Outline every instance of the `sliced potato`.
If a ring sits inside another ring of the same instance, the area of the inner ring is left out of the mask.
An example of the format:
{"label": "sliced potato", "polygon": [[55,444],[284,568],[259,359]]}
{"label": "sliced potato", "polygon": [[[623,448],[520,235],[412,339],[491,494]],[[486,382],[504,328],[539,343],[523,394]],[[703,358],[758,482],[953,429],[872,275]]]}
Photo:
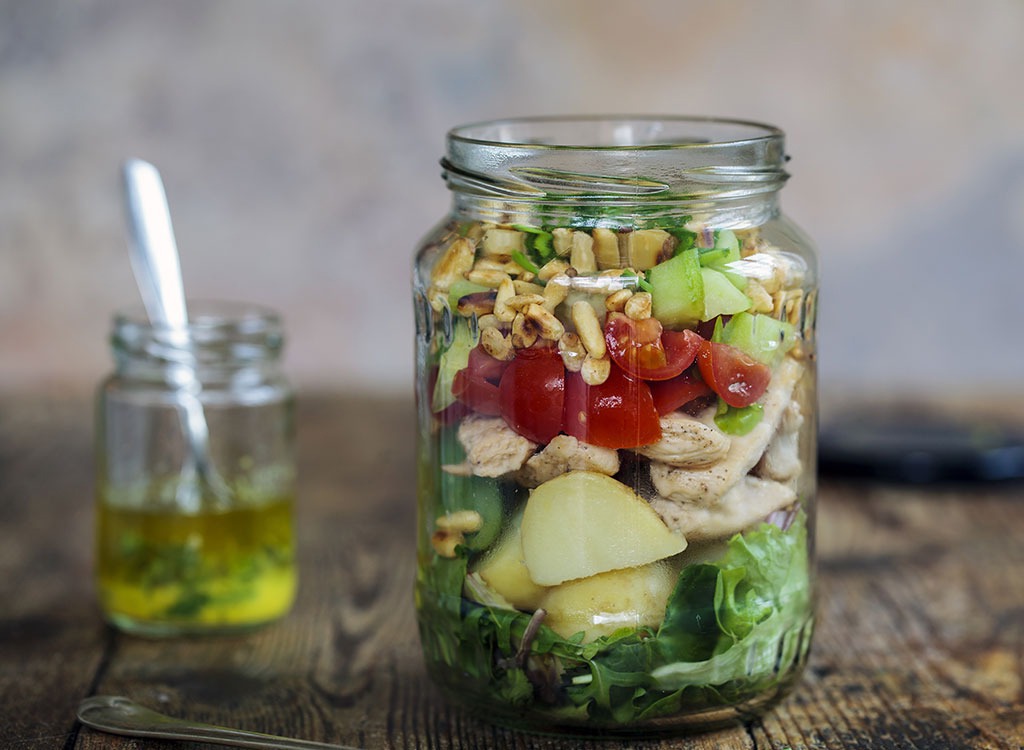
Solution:
{"label": "sliced potato", "polygon": [[545,482],[532,491],[523,515],[521,535],[523,559],[533,583],[548,586],[609,571],[640,566],[677,554],[687,547],[682,534],[669,529],[649,504],[625,485],[601,473],[575,470]]}
{"label": "sliced potato", "polygon": [[533,582],[523,559],[520,530],[520,518],[514,518],[503,538],[499,540],[492,550],[480,561],[474,570],[488,586],[518,609],[535,610],[548,589]]}
{"label": "sliced potato", "polygon": [[544,623],[566,639],[579,631],[584,631],[583,642],[588,642],[624,627],[657,626],[663,619],[667,602],[675,583],[677,568],[665,562],[660,561],[643,566],[612,571],[581,579],[563,583],[548,590],[541,603],[547,614]]}

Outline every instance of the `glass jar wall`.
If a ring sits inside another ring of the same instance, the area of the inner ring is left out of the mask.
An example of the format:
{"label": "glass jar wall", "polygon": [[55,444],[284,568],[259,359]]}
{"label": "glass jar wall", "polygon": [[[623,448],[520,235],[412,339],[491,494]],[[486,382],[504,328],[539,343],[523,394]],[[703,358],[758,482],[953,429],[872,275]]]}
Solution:
{"label": "glass jar wall", "polygon": [[141,310],[116,316],[111,340],[117,369],[99,388],[97,416],[97,486],[96,575],[101,608],[106,619],[125,631],[152,636],[216,633],[251,628],[285,615],[293,603],[297,582],[293,520],[294,478],[292,392],[279,367],[283,334],[279,317],[264,309],[229,303],[193,304],[187,332],[152,327]]}
{"label": "glass jar wall", "polygon": [[523,729],[589,734],[670,732],[714,727],[760,714],[789,690],[804,665],[813,627],[812,548],[815,489],[815,258],[808,239],[779,211],[778,192],[786,180],[782,132],[760,124],[705,119],[640,117],[511,120],[463,127],[450,132],[443,167],[453,198],[452,212],[424,239],[414,269],[419,437],[417,610],[428,671],[451,699],[494,721]]}

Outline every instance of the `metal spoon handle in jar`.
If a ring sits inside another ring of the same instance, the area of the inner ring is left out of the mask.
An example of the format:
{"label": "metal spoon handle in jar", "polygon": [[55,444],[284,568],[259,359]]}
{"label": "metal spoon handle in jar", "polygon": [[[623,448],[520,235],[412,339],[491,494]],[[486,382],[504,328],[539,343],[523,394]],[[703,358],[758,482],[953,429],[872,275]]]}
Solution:
{"label": "metal spoon handle in jar", "polygon": [[94,729],[118,735],[210,743],[261,750],[360,750],[353,747],[277,736],[173,718],[144,707],[126,698],[118,696],[95,696],[86,699],[78,706],[77,717],[81,723]]}
{"label": "metal spoon handle in jar", "polygon": [[188,318],[177,247],[164,187],[159,172],[153,164],[139,159],[131,159],[124,164],[123,171],[126,201],[132,235],[130,258],[145,308],[153,324],[170,329],[184,336],[188,323]]}
{"label": "metal spoon handle in jar", "polygon": [[[130,259],[147,314],[154,325],[166,330],[175,346],[187,351],[190,346],[186,300],[183,288],[179,257],[164,186],[159,172],[153,164],[140,159],[130,159],[122,166],[126,203],[132,237]],[[183,361],[173,372],[178,390],[178,398],[187,445],[186,464],[183,468],[183,479],[190,480],[197,476],[219,498],[229,498],[230,490],[212,463],[210,455],[208,422],[198,395],[199,386],[194,367]],[[199,501],[199,492],[191,481],[183,481],[179,488],[179,502],[194,508]]]}

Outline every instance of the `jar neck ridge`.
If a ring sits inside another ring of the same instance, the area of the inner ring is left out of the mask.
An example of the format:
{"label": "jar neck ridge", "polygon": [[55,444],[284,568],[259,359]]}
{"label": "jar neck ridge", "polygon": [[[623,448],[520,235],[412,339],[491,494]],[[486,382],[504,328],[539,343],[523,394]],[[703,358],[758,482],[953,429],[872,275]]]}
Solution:
{"label": "jar neck ridge", "polygon": [[190,305],[190,322],[185,330],[170,329],[151,324],[141,309],[127,310],[116,314],[110,339],[118,375],[124,378],[161,382],[174,386],[194,382],[203,387],[227,384],[256,383],[275,377],[278,372],[283,344],[283,333],[280,318],[267,309],[241,304],[217,302],[199,302]]}
{"label": "jar neck ridge", "polygon": [[448,135],[446,156],[442,161],[445,180],[454,194],[455,211],[465,217],[493,221],[559,225],[561,217],[579,219],[581,214],[608,218],[610,225],[627,218],[634,224],[646,217],[689,216],[718,225],[756,224],[777,213],[777,194],[786,181],[783,133],[774,127],[741,121],[678,117],[578,118],[529,118],[484,123],[453,129]]}

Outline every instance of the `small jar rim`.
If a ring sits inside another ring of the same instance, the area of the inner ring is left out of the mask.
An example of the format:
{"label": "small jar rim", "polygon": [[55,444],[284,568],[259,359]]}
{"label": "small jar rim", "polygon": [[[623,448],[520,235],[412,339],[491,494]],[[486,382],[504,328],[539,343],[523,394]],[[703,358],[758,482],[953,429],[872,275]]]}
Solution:
{"label": "small jar rim", "polygon": [[[540,115],[487,120],[457,126],[449,130],[447,136],[450,141],[489,146],[551,150],[559,149],[605,151],[700,149],[739,146],[784,138],[784,131],[773,125],[753,120],[710,116],[672,115]],[[656,140],[601,144],[597,143],[550,142],[519,137],[487,137],[484,133],[504,130],[558,126],[628,126],[657,124],[678,126],[743,130],[749,131],[745,137],[731,137],[712,140],[693,138],[689,140]]]}
{"label": "small jar rim", "polygon": [[111,342],[115,350],[131,356],[139,356],[165,362],[198,363],[262,361],[277,358],[283,346],[283,325],[281,315],[272,308],[250,303],[221,300],[189,300],[188,305],[189,318],[187,327],[183,330],[153,323],[141,304],[125,307],[114,313]]}
{"label": "small jar rim", "polygon": [[[257,333],[264,330],[272,331],[281,327],[281,316],[276,310],[259,304],[230,300],[197,299],[187,301],[188,316],[187,331],[194,333],[203,332],[210,333],[220,330],[232,329],[246,333]],[[139,303],[118,309],[114,314],[113,320],[115,329],[123,325],[160,332],[174,330],[169,327],[152,323],[143,305]]]}

